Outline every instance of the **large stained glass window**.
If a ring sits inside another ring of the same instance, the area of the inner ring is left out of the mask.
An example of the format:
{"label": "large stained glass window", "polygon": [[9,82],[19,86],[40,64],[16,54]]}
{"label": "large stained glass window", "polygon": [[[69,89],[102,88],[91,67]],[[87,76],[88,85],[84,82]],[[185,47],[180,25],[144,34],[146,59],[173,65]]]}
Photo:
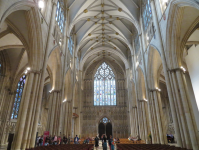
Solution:
{"label": "large stained glass window", "polygon": [[58,0],[57,5],[56,16],[56,20],[61,31],[62,32],[63,32],[65,19],[64,14],[64,4],[63,0]]}
{"label": "large stained glass window", "polygon": [[143,0],[143,4],[144,8],[143,9],[143,19],[144,29],[146,30],[148,27],[151,20],[152,14],[152,12],[150,4],[150,0]]}
{"label": "large stained glass window", "polygon": [[94,77],[94,105],[97,106],[101,106],[116,105],[116,91],[115,76],[112,70],[109,65],[107,65],[104,61],[101,66],[98,68],[96,73]]}
{"label": "large stained glass window", "polygon": [[21,100],[24,87],[26,81],[26,77],[24,74],[20,79],[20,81],[18,83],[16,92],[14,105],[12,114],[11,119],[17,119],[20,105]]}

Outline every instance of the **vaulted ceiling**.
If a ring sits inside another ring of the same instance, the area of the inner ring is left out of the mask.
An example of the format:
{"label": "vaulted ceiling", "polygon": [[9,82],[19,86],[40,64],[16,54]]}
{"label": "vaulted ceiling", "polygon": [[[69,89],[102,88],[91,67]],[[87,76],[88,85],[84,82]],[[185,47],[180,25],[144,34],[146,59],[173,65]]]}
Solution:
{"label": "vaulted ceiling", "polygon": [[71,33],[75,33],[76,43],[76,56],[79,57],[80,63],[80,70],[89,67],[86,65],[93,64],[90,62],[95,62],[104,59],[115,62],[126,68],[130,67],[127,59],[129,54],[133,54],[132,42],[136,34],[139,33],[139,27],[138,22],[139,14],[140,0],[67,0],[67,6],[69,11],[69,15],[67,20],[69,29],[68,32],[68,37]]}

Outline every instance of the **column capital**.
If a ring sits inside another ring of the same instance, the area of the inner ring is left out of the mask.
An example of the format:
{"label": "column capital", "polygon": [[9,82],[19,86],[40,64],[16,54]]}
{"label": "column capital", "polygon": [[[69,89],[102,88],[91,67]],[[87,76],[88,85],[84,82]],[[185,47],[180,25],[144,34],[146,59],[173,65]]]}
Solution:
{"label": "column capital", "polygon": [[137,106],[133,106],[132,109],[137,109]]}
{"label": "column capital", "polygon": [[167,71],[172,73],[175,72],[179,71],[185,74],[187,72],[181,68],[175,68],[173,69],[168,69]]}

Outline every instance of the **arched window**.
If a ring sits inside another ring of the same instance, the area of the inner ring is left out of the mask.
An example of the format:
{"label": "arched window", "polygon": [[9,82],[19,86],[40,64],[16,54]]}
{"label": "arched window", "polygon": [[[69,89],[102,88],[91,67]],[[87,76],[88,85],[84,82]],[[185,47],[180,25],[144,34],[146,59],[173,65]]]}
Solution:
{"label": "arched window", "polygon": [[94,77],[94,105],[97,106],[114,105],[116,105],[116,91],[115,76],[112,70],[109,65],[107,65],[104,61],[101,66],[98,68],[96,73]]}
{"label": "arched window", "polygon": [[57,5],[56,16],[56,20],[61,31],[63,33],[65,19],[64,14],[64,4],[63,0],[58,0]]}
{"label": "arched window", "polygon": [[73,44],[74,46],[73,41],[72,34],[68,40],[68,48],[70,52],[71,55],[73,55]]}
{"label": "arched window", "polygon": [[21,100],[24,87],[26,79],[26,75],[23,75],[20,79],[20,81],[18,83],[16,92],[14,105],[12,114],[11,119],[17,119],[20,105]]}
{"label": "arched window", "polygon": [[152,13],[150,4],[150,0],[143,0],[143,7],[144,5],[143,10],[143,21],[144,29],[146,30],[149,25],[150,21],[151,21]]}

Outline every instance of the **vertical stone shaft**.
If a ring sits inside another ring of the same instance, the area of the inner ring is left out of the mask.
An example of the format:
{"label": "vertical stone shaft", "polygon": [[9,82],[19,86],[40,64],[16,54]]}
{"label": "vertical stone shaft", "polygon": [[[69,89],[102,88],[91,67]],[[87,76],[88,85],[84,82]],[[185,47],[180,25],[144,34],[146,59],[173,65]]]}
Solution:
{"label": "vertical stone shaft", "polygon": [[179,119],[177,119],[181,122],[179,123],[182,127],[181,128],[182,132],[181,130],[181,135],[183,143],[183,147],[189,149],[193,148],[192,147],[190,142],[190,138],[188,132],[185,120],[184,112],[183,111],[183,107],[181,101],[181,100],[178,89],[179,89],[178,86],[176,76],[174,72],[171,72],[172,82],[173,80],[173,86],[175,93],[176,104],[176,108],[178,112],[179,116]]}

